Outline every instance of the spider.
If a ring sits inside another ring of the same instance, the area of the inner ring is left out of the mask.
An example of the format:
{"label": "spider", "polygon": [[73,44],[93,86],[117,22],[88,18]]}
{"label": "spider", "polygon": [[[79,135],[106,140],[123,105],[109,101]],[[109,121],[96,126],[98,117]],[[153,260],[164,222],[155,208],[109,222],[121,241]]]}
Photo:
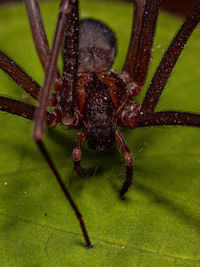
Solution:
{"label": "spider", "polygon": [[[45,72],[45,81],[43,87],[39,85],[31,78],[10,58],[0,51],[0,67],[31,96],[37,100],[39,104],[38,109],[34,106],[9,98],[0,96],[0,110],[20,116],[30,120],[34,120],[33,138],[55,176],[62,190],[69,202],[79,221],[87,247],[92,247],[82,216],[60,176],[42,140],[44,133],[45,125],[54,126],[59,123],[74,129],[81,129],[77,139],[73,154],[74,169],[80,175],[84,175],[85,171],[80,164],[82,150],[81,147],[82,143],[86,138],[90,148],[97,150],[110,149],[116,140],[125,159],[126,169],[125,181],[120,191],[120,196],[123,197],[128,190],[132,182],[132,176],[133,157],[126,144],[117,126],[135,128],[139,127],[173,125],[200,126],[200,115],[191,113],[172,111],[154,112],[163,90],[176,62],[188,39],[200,20],[200,6],[195,7],[178,32],[165,54],[153,77],[142,104],[138,104],[134,101],[134,97],[139,94],[145,84],[154,36],[156,23],[161,0],[133,0],[134,13],[132,31],[129,47],[123,68],[120,74],[111,69],[116,53],[116,44],[115,35],[109,27],[99,21],[92,19],[84,19],[79,21],[78,14],[78,0],[61,0],[52,49],[50,51],[42,20],[39,5],[39,0],[25,0],[26,7],[37,52]],[[57,59],[61,47],[63,47],[63,71],[61,75],[57,65]],[[57,93],[51,93],[52,88]]]}

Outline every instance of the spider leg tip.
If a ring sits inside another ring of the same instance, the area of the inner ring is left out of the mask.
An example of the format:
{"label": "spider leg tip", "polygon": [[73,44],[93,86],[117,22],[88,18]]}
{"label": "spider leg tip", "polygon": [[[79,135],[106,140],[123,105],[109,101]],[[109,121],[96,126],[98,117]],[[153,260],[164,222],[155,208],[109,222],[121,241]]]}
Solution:
{"label": "spider leg tip", "polygon": [[94,247],[94,246],[90,244],[88,245],[87,243],[86,248],[88,248],[89,249]]}

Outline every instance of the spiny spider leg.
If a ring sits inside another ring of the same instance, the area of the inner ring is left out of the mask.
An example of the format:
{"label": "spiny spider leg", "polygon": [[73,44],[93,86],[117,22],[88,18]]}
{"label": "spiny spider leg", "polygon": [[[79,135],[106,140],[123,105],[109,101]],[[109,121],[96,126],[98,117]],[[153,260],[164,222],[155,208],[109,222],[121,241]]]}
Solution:
{"label": "spiny spider leg", "polygon": [[172,71],[172,70],[176,63],[178,58],[186,43],[191,34],[197,25],[200,19],[200,6],[197,6],[192,12],[186,20],[180,29],[169,47],[162,60],[152,80],[146,95],[142,104],[141,112],[146,113],[150,113],[154,111],[161,95],[163,90]]}
{"label": "spiny spider leg", "polygon": [[143,86],[144,85],[148,69],[150,57],[151,55],[151,50],[153,42],[156,24],[159,9],[161,0],[154,0],[156,1],[149,0],[146,4],[144,12],[144,16],[143,20],[142,31],[140,35],[140,37],[137,55],[137,59],[134,68],[133,79],[139,86]]}
{"label": "spiny spider leg", "polygon": [[[0,68],[4,71],[21,87],[31,96],[37,100],[38,100],[40,91],[41,89],[40,85],[33,79],[16,64],[12,59],[7,56],[1,51],[0,52]],[[57,95],[53,94],[52,94],[49,102],[49,106],[54,106],[57,102]],[[11,103],[13,103],[12,100],[11,98]],[[1,101],[0,103],[1,105]]]}
{"label": "spiny spider leg", "polygon": [[[39,1],[37,0],[25,0],[25,3],[29,20],[32,32],[33,39],[36,47],[37,52],[41,62],[44,69],[45,70],[47,66],[48,61],[50,54],[50,50],[47,38],[44,27],[40,10]],[[54,86],[55,86],[55,89],[59,91],[61,88],[62,83],[61,76],[60,76],[58,68],[57,67],[56,74],[56,78]]]}
{"label": "spiny spider leg", "polygon": [[86,137],[85,131],[82,131],[79,135],[77,141],[76,140],[76,145],[73,150],[73,157],[74,167],[75,171],[81,176],[84,176],[86,173],[85,169],[82,168],[80,164],[81,157],[82,151],[82,150],[81,146]]}
{"label": "spiny spider leg", "polygon": [[0,50],[0,68],[4,70],[12,79],[24,89],[27,93],[33,97],[33,98],[38,99],[39,94],[41,87],[18,66],[13,60],[8,57],[2,52]]}
{"label": "spiny spider leg", "polygon": [[170,125],[174,125],[193,126],[200,127],[200,114],[196,114],[184,112],[170,111],[161,111],[163,112],[158,112],[142,114],[137,116],[133,119],[131,124],[132,124],[134,128],[139,127],[157,126]]}
{"label": "spiny spider leg", "polygon": [[48,42],[43,23],[42,19],[38,0],[25,0],[25,3],[32,33],[33,38],[36,48],[37,52],[41,62],[44,69],[44,71],[47,64],[48,58],[50,54],[50,50]]}
{"label": "spiny spider leg", "polygon": [[132,154],[129,150],[125,142],[123,137],[119,131],[117,129],[116,132],[116,140],[118,143],[125,159],[126,165],[126,176],[125,181],[123,185],[121,190],[120,191],[120,196],[123,197],[124,195],[128,190],[132,182],[132,178],[133,174],[132,173],[132,169],[133,163],[134,163]]}
{"label": "spiny spider leg", "polygon": [[78,48],[79,40],[79,27],[78,4],[78,0],[76,2],[67,23],[65,31],[65,37],[63,51],[63,87],[61,95],[60,105],[62,112],[62,121],[64,125],[69,125],[73,122],[74,118],[73,119],[74,113],[74,98],[76,87],[77,78],[78,64],[78,55],[79,55],[78,51],[79,47]]}
{"label": "spiny spider leg", "polygon": [[[33,120],[36,108],[35,106],[25,103],[20,101],[5,97],[0,96],[0,110],[16,115],[23,117],[30,120]],[[47,125],[51,125],[54,124],[55,118],[55,117],[54,113],[52,113],[46,112],[46,121]]]}
{"label": "spiny spider leg", "polygon": [[[46,160],[54,174],[62,190],[66,197],[69,201],[80,223],[83,234],[86,242],[86,246],[88,247],[92,247],[89,237],[87,233],[85,225],[83,221],[82,216],[79,211],[69,193],[67,189],[62,181],[60,176],[55,167],[47,151],[42,142],[42,141],[37,142],[39,148]],[[5,111],[11,113],[15,115],[21,116],[27,119],[32,120],[33,120],[36,107],[33,106],[29,104],[23,103],[23,102],[0,96],[0,110]],[[46,112],[46,121],[47,125],[51,125],[54,121],[55,118],[53,113],[50,113]]]}
{"label": "spiny spider leg", "polygon": [[134,67],[136,64],[137,55],[139,44],[140,36],[142,29],[143,24],[143,20],[145,5],[147,2],[147,0],[137,0],[133,1],[134,8],[133,19],[132,32],[128,50],[126,57],[125,63],[122,71],[127,73],[128,75],[128,79],[132,80],[133,75],[134,71]]}
{"label": "spiny spider leg", "polygon": [[41,91],[39,98],[39,106],[36,111],[35,122],[35,126],[33,134],[33,138],[35,141],[48,164],[55,176],[63,192],[68,200],[69,200],[70,204],[74,211],[79,221],[86,243],[86,247],[91,247],[91,243],[84,223],[81,215],[71,197],[67,189],[63,183],[61,178],[42,141],[46,119],[46,106],[47,108],[51,88],[53,84],[56,69],[56,65],[64,33],[68,18],[70,17],[71,13],[74,8],[79,2],[75,0],[62,0],[60,5],[60,9],[55,33],[54,38],[52,50],[48,63],[45,75],[45,79],[44,86]]}
{"label": "spiny spider leg", "polygon": [[160,0],[151,1],[153,0],[134,0],[134,18],[133,22],[132,33],[128,51],[126,59],[121,76],[127,82],[134,82],[132,91],[134,96],[138,94],[141,90],[145,82],[146,77],[148,69],[151,52],[155,30],[156,22],[160,4]]}
{"label": "spiny spider leg", "polygon": [[42,141],[37,141],[37,143],[41,151],[49,166],[53,172],[63,192],[70,203],[70,204],[74,211],[79,221],[86,243],[87,248],[92,247],[84,222],[82,218],[82,216],[73,200],[61,178],[54,165]]}
{"label": "spiny spider leg", "polygon": [[33,106],[29,104],[27,104],[23,102],[12,99],[5,97],[0,96],[0,110],[8,112],[16,115],[21,116],[30,120],[33,120],[34,114],[36,107]]}
{"label": "spiny spider leg", "polygon": [[68,19],[74,6],[77,1],[73,0],[62,0],[60,5],[60,9],[55,33],[53,42],[52,51],[50,57],[48,61],[48,65],[46,69],[45,76],[45,80],[44,85],[40,93],[39,100],[39,106],[36,111],[34,132],[33,133],[33,139],[37,141],[41,140],[43,136],[45,125],[45,118],[46,108],[48,104],[49,97],[51,88],[53,84],[57,61],[64,33],[65,28],[67,23],[67,19]]}

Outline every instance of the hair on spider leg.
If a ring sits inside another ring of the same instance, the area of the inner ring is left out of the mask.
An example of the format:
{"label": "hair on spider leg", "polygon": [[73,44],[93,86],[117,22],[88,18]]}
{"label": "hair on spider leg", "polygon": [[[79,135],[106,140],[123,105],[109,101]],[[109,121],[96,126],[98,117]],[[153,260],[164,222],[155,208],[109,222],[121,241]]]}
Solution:
{"label": "hair on spider leg", "polygon": [[[103,23],[93,19],[84,19],[79,22],[78,0],[61,0],[58,13],[58,18],[52,48],[50,50],[41,15],[39,0],[25,0],[29,20],[36,49],[45,73],[44,86],[39,85],[22,70],[15,62],[0,51],[0,67],[33,98],[38,102],[38,107],[6,97],[0,96],[0,110],[34,121],[33,138],[47,163],[75,214],[80,224],[86,247],[92,247],[90,239],[82,216],[69,191],[65,185],[43,141],[45,126],[50,126],[60,124],[79,131],[72,157],[75,171],[81,175],[84,170],[80,164],[82,153],[82,143],[86,140],[89,147],[95,150],[102,150],[110,148],[117,142],[124,158],[126,167],[125,180],[120,191],[120,198],[124,197],[132,183],[134,159],[118,127],[128,127],[135,129],[140,127],[173,125],[192,126],[200,127],[200,115],[187,112],[169,111],[155,111],[163,91],[177,61],[188,39],[200,20],[200,6],[195,7],[183,24],[165,53],[150,83],[142,104],[138,104],[135,100],[135,96],[139,94],[144,86],[149,66],[156,25],[161,0],[133,0],[134,13],[131,36],[127,55],[121,73],[118,74],[110,69],[114,61],[116,52],[116,41],[115,36],[111,29]],[[62,76],[57,65],[58,56],[61,48],[63,49],[63,65]],[[53,88],[58,94],[50,93]],[[157,49],[162,48],[158,44]]]}

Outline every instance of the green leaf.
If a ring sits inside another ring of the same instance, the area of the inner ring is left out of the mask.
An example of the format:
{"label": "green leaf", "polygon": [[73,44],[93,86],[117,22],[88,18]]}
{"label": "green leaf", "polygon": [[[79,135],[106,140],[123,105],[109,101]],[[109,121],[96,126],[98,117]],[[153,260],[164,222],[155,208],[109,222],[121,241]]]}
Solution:
{"label": "green leaf", "polygon": [[[93,168],[93,174],[85,178],[80,178],[74,173],[71,154],[76,137],[76,131],[58,127],[48,130],[45,143],[55,163],[80,210],[83,215],[94,249],[86,249],[78,221],[58,185],[55,179],[31,138],[32,123],[22,118],[1,112],[0,117],[1,132],[0,137],[0,266],[169,266],[196,266],[200,264],[200,135],[198,127],[166,127],[129,130],[123,130],[128,146],[135,156],[134,181],[125,201],[120,200],[117,192],[123,183],[125,171],[124,161],[120,155],[116,146],[111,151],[99,152],[92,151],[84,144],[82,163],[85,168]],[[159,103],[158,110],[179,110],[200,113],[199,101],[200,97],[199,79],[200,75],[200,33],[198,28],[193,34],[182,54],[170,79]],[[0,49],[15,60],[29,74],[42,84],[44,74],[34,48],[24,5],[13,5],[0,7]],[[116,33],[118,41],[118,52],[115,67],[119,72],[123,64],[128,45],[132,20],[132,6],[126,3],[105,1],[81,0],[81,15],[101,19],[112,27]],[[183,21],[163,12],[159,17],[151,64],[146,85],[148,84],[165,50]],[[49,39],[52,40],[57,17],[58,2],[42,3],[42,12]],[[0,76],[0,94],[22,100],[23,91],[1,71]],[[137,99],[140,104],[145,93],[145,89]]]}

